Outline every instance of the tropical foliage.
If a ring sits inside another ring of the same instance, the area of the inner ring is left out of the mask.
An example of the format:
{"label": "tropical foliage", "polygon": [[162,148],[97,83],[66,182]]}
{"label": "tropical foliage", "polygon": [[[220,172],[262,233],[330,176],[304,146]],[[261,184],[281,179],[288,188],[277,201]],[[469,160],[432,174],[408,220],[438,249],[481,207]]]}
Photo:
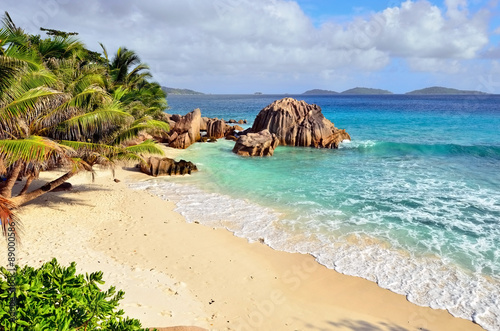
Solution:
{"label": "tropical foliage", "polygon": [[[103,44],[103,55],[90,51],[71,33],[46,29],[48,37],[44,38],[27,34],[13,22],[6,12],[0,32],[0,174],[3,180],[0,186],[0,196],[9,201],[0,200],[0,215],[7,215],[8,206],[19,206],[53,189],[82,170],[91,171],[95,163],[112,166],[116,160],[132,160],[141,162],[143,154],[163,154],[153,141],[148,140],[138,144],[130,143],[141,133],[159,134],[169,130],[168,124],[161,120],[167,106],[166,97],[158,83],[148,81],[151,77],[148,66],[142,63],[136,53],[122,46],[110,60]],[[30,191],[30,185],[42,170],[51,169],[62,166],[67,173],[38,189]],[[20,179],[24,180],[22,190],[13,190],[15,183]],[[2,226],[5,230],[8,220],[2,218]],[[13,191],[20,191],[13,197]]]}
{"label": "tropical foliage", "polygon": [[37,269],[27,266],[23,268],[16,266],[15,272],[11,272],[2,267],[0,269],[0,330],[122,330],[127,331],[143,330],[140,321],[124,317],[124,310],[118,310],[119,302],[124,296],[124,291],[117,291],[113,286],[104,291],[100,289],[100,285],[104,284],[102,271],[84,275],[76,274],[76,263],[71,263],[70,267],[64,267],[58,264],[57,259],[52,260]]}

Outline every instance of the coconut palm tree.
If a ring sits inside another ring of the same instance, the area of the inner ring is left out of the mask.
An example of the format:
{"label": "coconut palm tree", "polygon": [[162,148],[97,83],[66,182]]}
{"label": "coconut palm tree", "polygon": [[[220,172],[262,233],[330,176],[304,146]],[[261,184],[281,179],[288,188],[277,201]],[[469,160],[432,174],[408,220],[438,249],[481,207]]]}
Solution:
{"label": "coconut palm tree", "polygon": [[124,106],[127,111],[137,118],[145,116],[150,116],[156,119],[163,119],[164,111],[169,108],[166,98],[166,94],[158,83],[148,81],[151,75],[146,64],[142,63],[139,57],[135,52],[124,47],[118,49],[112,60],[109,60],[109,56],[106,47],[101,43],[103,51],[104,57],[108,63],[107,67],[108,71],[107,77],[109,78],[108,84],[108,88],[114,95],[115,99],[120,101]]}
{"label": "coconut palm tree", "polygon": [[[140,57],[135,52],[124,47],[120,47],[110,63],[109,68],[111,78],[115,86],[123,86],[126,88],[135,88],[138,84],[151,77],[148,65],[141,62]],[[105,54],[107,54],[107,52],[104,48]]]}
{"label": "coconut palm tree", "polygon": [[[18,206],[53,189],[82,170],[92,171],[92,165],[101,162],[110,164],[115,159],[141,159],[140,153],[163,153],[151,140],[135,146],[126,147],[122,143],[142,130],[167,130],[168,126],[145,117],[138,120],[124,110],[124,105],[107,92],[105,75],[106,68],[81,59],[81,44],[75,40],[66,41],[52,38],[48,41],[42,40],[37,47],[24,46],[18,37],[19,30],[15,36],[9,28],[2,28],[0,32],[0,36],[6,36],[0,40],[0,71],[3,77],[0,87],[0,160],[6,179],[0,191],[0,195],[10,200],[12,204]],[[64,175],[48,183],[39,189],[28,192],[31,182],[41,170],[49,169],[57,165],[67,166],[68,171]],[[18,177],[27,178],[25,186],[19,195],[12,198],[12,189]]]}

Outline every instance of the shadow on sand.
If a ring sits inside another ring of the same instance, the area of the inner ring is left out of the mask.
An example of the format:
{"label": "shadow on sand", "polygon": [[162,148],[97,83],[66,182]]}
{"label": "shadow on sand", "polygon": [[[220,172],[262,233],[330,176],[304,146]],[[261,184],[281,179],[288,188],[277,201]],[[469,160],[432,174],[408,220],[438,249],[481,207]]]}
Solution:
{"label": "shadow on sand", "polygon": [[374,323],[362,320],[344,319],[336,321],[326,321],[322,324],[318,325],[314,325],[309,323],[304,323],[304,329],[308,330],[327,331],[340,330],[363,331],[430,331],[429,329],[416,327],[414,328],[409,328],[398,325],[385,322],[380,322]]}

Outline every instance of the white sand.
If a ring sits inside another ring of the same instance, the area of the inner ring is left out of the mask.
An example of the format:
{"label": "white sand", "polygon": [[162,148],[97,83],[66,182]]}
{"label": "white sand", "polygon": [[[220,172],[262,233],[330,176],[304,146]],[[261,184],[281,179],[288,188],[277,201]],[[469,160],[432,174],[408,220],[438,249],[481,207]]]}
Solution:
{"label": "white sand", "polygon": [[[132,170],[118,170],[116,177],[122,181],[115,184],[110,171],[98,171],[96,182],[92,184],[90,175],[83,173],[69,180],[74,186],[73,191],[49,193],[21,208],[18,213],[24,225],[23,246],[17,248],[18,264],[38,266],[54,257],[65,266],[76,260],[79,273],[103,270],[106,285],[113,285],[126,292],[122,305],[128,316],[141,319],[144,326],[194,325],[214,330],[473,330],[482,329],[471,322],[453,317],[445,311],[419,307],[407,301],[404,297],[380,288],[375,284],[360,278],[345,276],[317,264],[311,256],[279,252],[259,243],[250,244],[244,239],[235,237],[226,230],[217,230],[197,224],[189,224],[178,214],[173,211],[174,205],[144,191],[129,190],[125,183],[148,178]],[[54,173],[43,173],[41,179],[54,179]],[[1,261],[7,261],[5,249],[0,252]]]}

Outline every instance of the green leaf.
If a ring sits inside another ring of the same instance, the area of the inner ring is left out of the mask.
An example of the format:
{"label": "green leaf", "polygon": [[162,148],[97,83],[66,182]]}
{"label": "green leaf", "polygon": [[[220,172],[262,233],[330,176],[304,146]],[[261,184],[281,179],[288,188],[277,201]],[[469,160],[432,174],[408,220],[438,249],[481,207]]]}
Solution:
{"label": "green leaf", "polygon": [[4,159],[7,166],[19,161],[26,163],[35,162],[43,162],[55,156],[66,158],[73,150],[45,137],[31,136],[25,139],[5,140],[0,140],[0,157]]}
{"label": "green leaf", "polygon": [[151,140],[147,140],[143,142],[143,143],[125,148],[125,150],[129,153],[137,154],[142,153],[161,155],[165,155],[164,154],[163,150],[159,147],[159,145]]}
{"label": "green leaf", "polygon": [[109,106],[81,115],[73,117],[61,123],[58,128],[59,135],[67,137],[71,140],[79,140],[84,137],[90,137],[95,134],[101,134],[112,128],[124,123],[128,120],[133,120],[132,116],[120,110],[115,106]]}

